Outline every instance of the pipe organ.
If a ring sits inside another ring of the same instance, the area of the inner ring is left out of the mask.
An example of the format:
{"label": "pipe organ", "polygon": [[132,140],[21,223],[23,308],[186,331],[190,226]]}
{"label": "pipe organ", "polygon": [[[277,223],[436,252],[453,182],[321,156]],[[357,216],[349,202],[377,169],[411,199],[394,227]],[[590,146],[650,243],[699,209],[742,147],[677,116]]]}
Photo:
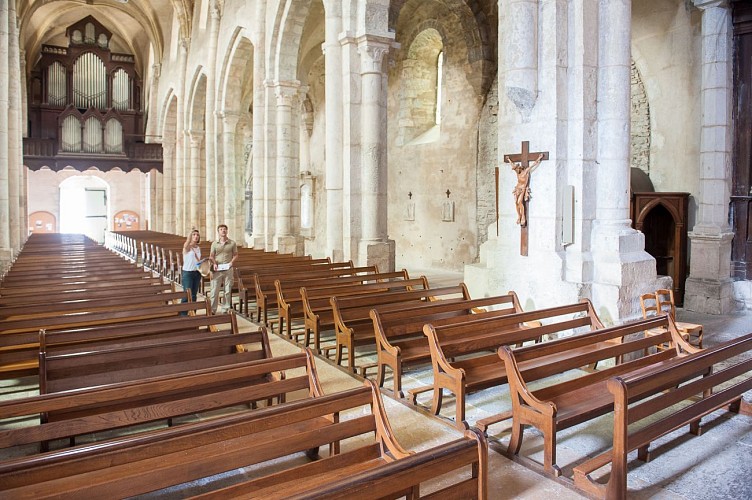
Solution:
{"label": "pipe organ", "polygon": [[55,169],[78,165],[95,166],[104,170],[116,167],[126,170],[132,168],[161,170],[161,144],[145,144],[143,112],[141,108],[142,84],[134,55],[111,51],[113,34],[91,15],[68,27],[66,34],[69,43],[67,47],[43,45],[35,66],[27,79],[29,100],[27,137],[24,141],[24,156],[26,165],[33,170],[45,166]]}

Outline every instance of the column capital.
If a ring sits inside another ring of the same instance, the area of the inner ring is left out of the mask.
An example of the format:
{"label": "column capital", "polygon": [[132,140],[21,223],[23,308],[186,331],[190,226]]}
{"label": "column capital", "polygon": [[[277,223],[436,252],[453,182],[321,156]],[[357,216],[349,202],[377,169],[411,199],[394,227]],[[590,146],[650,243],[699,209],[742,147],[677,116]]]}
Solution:
{"label": "column capital", "polygon": [[162,65],[160,63],[156,63],[152,65],[153,79],[157,80],[160,78],[161,74],[161,69]]}
{"label": "column capital", "polygon": [[393,38],[369,35],[363,35],[356,39],[359,52],[361,56],[361,73],[381,73],[381,65],[385,54],[387,54],[392,47],[394,42]]}
{"label": "column capital", "polygon": [[180,37],[178,41],[179,45],[179,48],[183,51],[187,53],[190,47],[190,37]]}
{"label": "column capital", "polygon": [[213,20],[221,20],[224,4],[224,0],[213,0],[210,6],[210,14]]}
{"label": "column capital", "polygon": [[294,81],[275,81],[273,85],[274,87],[278,105],[292,105],[293,101],[297,98],[300,86],[300,82],[296,80]]}
{"label": "column capital", "polygon": [[240,114],[235,111],[221,111],[217,112],[217,116],[222,119],[224,125],[234,129],[240,119]]}
{"label": "column capital", "polygon": [[202,130],[188,130],[186,132],[190,139],[191,143],[191,147],[200,147],[203,141],[206,133]]}
{"label": "column capital", "polygon": [[729,0],[692,0],[695,7],[703,10],[716,7],[725,8],[729,8],[730,6]]}

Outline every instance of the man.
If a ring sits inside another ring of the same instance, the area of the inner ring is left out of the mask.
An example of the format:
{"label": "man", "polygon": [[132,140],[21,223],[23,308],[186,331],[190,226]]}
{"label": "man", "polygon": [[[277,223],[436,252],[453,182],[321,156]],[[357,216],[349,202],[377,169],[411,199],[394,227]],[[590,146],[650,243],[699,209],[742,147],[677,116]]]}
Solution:
{"label": "man", "polygon": [[232,266],[238,255],[237,245],[234,241],[228,238],[228,226],[224,224],[220,224],[217,228],[219,238],[212,242],[209,258],[212,262],[213,273],[210,281],[211,285],[210,295],[210,299],[212,314],[216,314],[218,307],[220,287],[224,286],[224,303],[220,312],[227,312],[231,306],[231,295],[234,278]]}
{"label": "man", "polygon": [[508,156],[505,156],[505,162],[509,164],[517,176],[517,183],[513,191],[513,195],[515,199],[515,203],[518,216],[516,223],[522,226],[527,226],[527,221],[525,208],[525,204],[530,198],[530,175],[543,160],[545,154],[540,154],[538,158],[531,164],[527,167],[523,167],[520,162],[512,162]]}

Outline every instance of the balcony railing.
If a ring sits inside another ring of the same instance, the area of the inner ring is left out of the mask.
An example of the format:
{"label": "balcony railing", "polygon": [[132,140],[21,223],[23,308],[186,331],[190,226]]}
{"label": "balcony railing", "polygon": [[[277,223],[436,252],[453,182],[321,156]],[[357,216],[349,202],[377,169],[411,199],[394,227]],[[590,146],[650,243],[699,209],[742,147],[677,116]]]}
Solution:
{"label": "balcony railing", "polygon": [[162,170],[163,147],[160,143],[129,142],[125,146],[125,154],[121,152],[115,153],[95,152],[89,153],[82,151],[63,151],[59,146],[57,139],[24,138],[23,144],[24,164],[34,171],[46,166],[55,171],[71,166],[79,170],[84,170],[93,167],[106,171],[116,167],[126,171],[137,169],[147,172],[153,169]]}

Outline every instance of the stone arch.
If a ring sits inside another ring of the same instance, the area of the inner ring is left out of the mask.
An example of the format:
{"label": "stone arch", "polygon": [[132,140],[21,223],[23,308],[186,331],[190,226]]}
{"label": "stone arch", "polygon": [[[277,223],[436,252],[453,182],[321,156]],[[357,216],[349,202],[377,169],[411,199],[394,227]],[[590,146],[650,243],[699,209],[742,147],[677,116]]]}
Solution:
{"label": "stone arch", "polygon": [[298,57],[302,32],[300,27],[304,26],[311,4],[311,0],[283,0],[275,14],[272,26],[273,39],[268,54],[268,63],[269,73],[273,80],[280,81],[296,81]]}
{"label": "stone arch", "polygon": [[444,47],[444,38],[434,26],[432,20],[421,24],[425,27],[418,35],[414,37],[406,50],[406,56],[402,66],[401,81],[401,91],[399,113],[400,135],[400,143],[407,143],[432,129],[436,124],[437,99],[440,94],[438,87],[440,80],[438,73],[440,69],[438,58],[443,57]]}
{"label": "stone arch", "polygon": [[221,109],[226,112],[239,112],[247,110],[252,99],[253,64],[254,50],[253,44],[248,37],[244,36],[241,29],[237,29],[234,34],[227,53],[221,74],[219,87],[220,91]]}
{"label": "stone arch", "polygon": [[414,19],[426,18],[435,22],[435,27],[458,22],[467,52],[466,59],[472,70],[468,72],[468,78],[479,95],[485,96],[489,89],[496,71],[496,22],[497,14],[495,5],[486,11],[478,0],[442,0],[434,2],[427,2],[419,0],[397,0],[390,3],[389,28],[398,33],[398,38],[408,45],[425,27],[416,26],[409,33],[405,33],[406,26],[412,26]]}

